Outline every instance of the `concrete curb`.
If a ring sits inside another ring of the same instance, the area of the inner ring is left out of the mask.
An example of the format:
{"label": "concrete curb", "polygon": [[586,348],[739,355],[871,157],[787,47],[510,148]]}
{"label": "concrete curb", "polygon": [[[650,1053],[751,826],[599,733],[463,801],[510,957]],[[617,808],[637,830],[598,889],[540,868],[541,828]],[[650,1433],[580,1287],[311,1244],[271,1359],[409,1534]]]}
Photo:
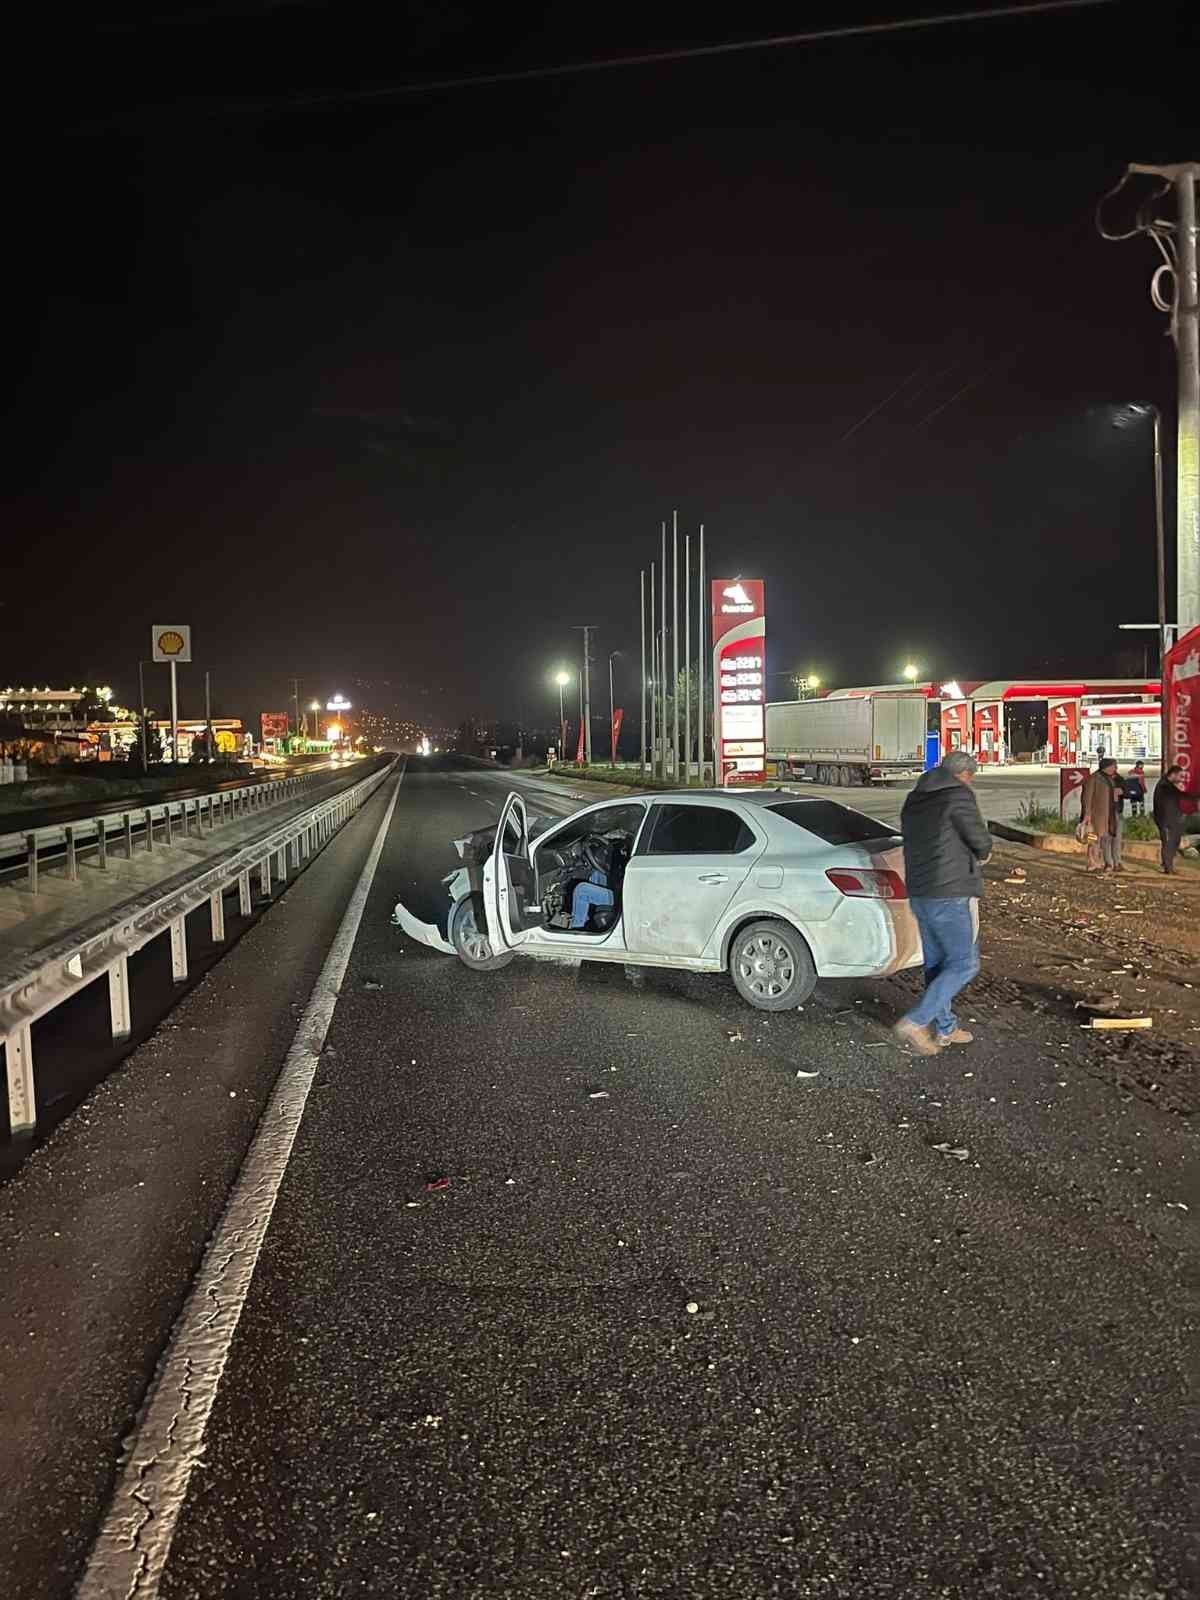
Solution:
{"label": "concrete curb", "polygon": [[[1012,824],[989,820],[988,829],[994,836],[1049,852],[1080,856],[1086,855],[1086,847],[1077,841],[1074,836],[1043,833]],[[1156,864],[1160,862],[1160,845],[1155,841],[1122,840],[1122,857]]]}

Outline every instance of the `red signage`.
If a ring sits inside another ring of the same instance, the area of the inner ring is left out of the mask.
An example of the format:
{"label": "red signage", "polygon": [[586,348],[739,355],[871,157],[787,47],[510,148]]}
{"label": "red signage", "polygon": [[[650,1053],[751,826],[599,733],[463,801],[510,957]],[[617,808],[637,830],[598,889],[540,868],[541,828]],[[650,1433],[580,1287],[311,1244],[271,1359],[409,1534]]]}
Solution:
{"label": "red signage", "polygon": [[585,750],[585,725],[581,718],[575,760],[577,764],[582,764],[584,760]]}
{"label": "red signage", "polygon": [[1071,796],[1080,792],[1089,775],[1089,770],[1085,768],[1067,766],[1060,769],[1060,816],[1065,818],[1067,803]]}
{"label": "red signage", "polygon": [[277,713],[263,712],[260,717],[262,740],[287,738],[290,732],[290,721],[287,713]]}
{"label": "red signage", "polygon": [[765,587],[762,579],[714,579],[711,585],[711,607],[713,650],[714,742],[718,783],[729,785],[762,783],[765,777]]}
{"label": "red signage", "polygon": [[971,748],[971,729],[970,706],[965,700],[954,702],[943,702],[941,712],[941,749],[947,754],[955,750]]}
{"label": "red signage", "polygon": [[611,762],[615,767],[617,760],[617,750],[623,719],[623,708],[615,707],[612,714],[611,737]]}
{"label": "red signage", "polygon": [[1192,797],[1200,796],[1200,625],[1189,631],[1167,652],[1164,663],[1164,684],[1167,746],[1163,770],[1173,765],[1182,766],[1186,780],[1186,793]]}

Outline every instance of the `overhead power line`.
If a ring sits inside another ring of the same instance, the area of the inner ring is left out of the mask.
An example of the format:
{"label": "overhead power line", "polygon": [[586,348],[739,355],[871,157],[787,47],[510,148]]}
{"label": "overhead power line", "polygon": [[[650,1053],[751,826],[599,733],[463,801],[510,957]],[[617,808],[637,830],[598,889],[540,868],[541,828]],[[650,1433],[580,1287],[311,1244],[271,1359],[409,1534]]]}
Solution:
{"label": "overhead power line", "polygon": [[599,72],[697,60],[857,38],[876,37],[948,26],[1014,19],[1074,11],[1115,4],[1118,0],[1028,0],[1024,3],[999,5],[985,10],[963,10],[873,22],[834,25],[789,33],[706,45],[647,51],[524,68],[475,73],[362,88],[326,91],[222,106],[221,111],[249,113],[355,103],[368,103],[473,88],[519,84]]}
{"label": "overhead power line", "polygon": [[363,101],[473,87],[535,81],[549,78],[797,46],[849,38],[885,35],[943,26],[1078,10],[1113,3],[1117,0],[1029,0],[1025,3],[1003,5],[983,10],[966,10],[880,22],[836,25],[797,32],[715,44],[645,52],[520,69],[507,70],[288,99],[287,105],[313,105],[325,102]]}

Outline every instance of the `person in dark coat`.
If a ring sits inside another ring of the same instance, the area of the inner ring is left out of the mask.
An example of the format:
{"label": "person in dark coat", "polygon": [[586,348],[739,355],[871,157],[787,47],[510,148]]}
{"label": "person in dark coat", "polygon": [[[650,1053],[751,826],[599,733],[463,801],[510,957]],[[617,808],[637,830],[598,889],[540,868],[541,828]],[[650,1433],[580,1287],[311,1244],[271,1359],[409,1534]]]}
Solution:
{"label": "person in dark coat", "polygon": [[945,1045],[970,1043],[973,1036],[959,1024],[950,1004],[979,970],[978,935],[978,905],[982,890],[981,864],[991,855],[992,841],[970,787],[978,766],[970,752],[953,751],[919,780],[904,803],[901,818],[908,897],[922,937],[926,988],[921,1000],[895,1025],[896,1038],[923,1055],[932,1055]]}
{"label": "person in dark coat", "polygon": [[1177,765],[1169,768],[1156,785],[1153,800],[1153,818],[1160,834],[1162,871],[1167,874],[1175,873],[1175,857],[1182,839],[1184,822],[1182,803],[1186,787],[1184,769]]}
{"label": "person in dark coat", "polygon": [[1138,761],[1123,780],[1125,799],[1129,806],[1131,817],[1144,815],[1146,792],[1146,784],[1143,761]]}
{"label": "person in dark coat", "polygon": [[1096,771],[1092,773],[1082,790],[1082,830],[1093,836],[1088,841],[1088,872],[1115,870],[1118,863],[1118,814],[1116,802],[1117,764],[1112,757],[1102,757]]}

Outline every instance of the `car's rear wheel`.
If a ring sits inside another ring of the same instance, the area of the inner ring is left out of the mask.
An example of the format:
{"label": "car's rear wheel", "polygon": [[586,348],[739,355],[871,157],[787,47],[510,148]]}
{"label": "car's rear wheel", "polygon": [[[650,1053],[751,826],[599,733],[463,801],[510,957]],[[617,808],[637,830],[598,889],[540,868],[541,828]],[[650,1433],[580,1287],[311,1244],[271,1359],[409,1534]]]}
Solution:
{"label": "car's rear wheel", "polygon": [[449,920],[449,938],[459,959],[474,971],[495,971],[507,965],[513,960],[513,951],[494,953],[486,930],[480,927],[475,896],[469,894],[455,904]]}
{"label": "car's rear wheel", "polygon": [[731,945],[729,967],[735,987],[744,999],[755,1008],[771,1011],[794,1009],[809,998],[816,984],[817,976],[810,952],[803,938],[785,922],[774,920],[761,920],[748,925],[738,933]]}

